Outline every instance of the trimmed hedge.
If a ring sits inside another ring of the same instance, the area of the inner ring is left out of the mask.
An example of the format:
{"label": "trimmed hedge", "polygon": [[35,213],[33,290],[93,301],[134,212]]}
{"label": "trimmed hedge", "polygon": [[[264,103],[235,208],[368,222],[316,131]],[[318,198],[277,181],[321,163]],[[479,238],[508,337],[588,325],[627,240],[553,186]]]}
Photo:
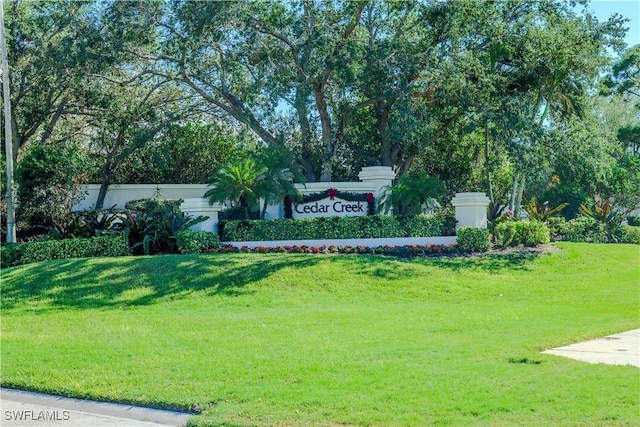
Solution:
{"label": "trimmed hedge", "polygon": [[458,230],[457,239],[457,243],[463,252],[487,252],[491,247],[491,235],[488,229],[473,227],[462,227]]}
{"label": "trimmed hedge", "polygon": [[595,220],[595,219],[588,217],[580,217],[567,222],[563,229],[564,235],[564,240],[572,242],[608,243],[610,240],[608,231],[606,225]]}
{"label": "trimmed hedge", "polygon": [[396,217],[385,215],[375,215],[371,216],[327,217],[304,219],[278,219],[262,221],[249,220],[229,221],[224,222],[222,241],[262,241],[295,240],[328,239],[384,238],[405,237],[422,237],[441,236],[447,217],[435,215],[423,215],[412,217]]}
{"label": "trimmed hedge", "polygon": [[41,241],[12,245],[3,248],[2,255],[2,267],[59,259],[93,257],[112,257],[129,255],[129,249],[128,244],[120,234],[107,235],[90,238],[55,240]]}
{"label": "trimmed hedge", "polygon": [[615,232],[618,243],[640,244],[640,226],[621,226]]}
{"label": "trimmed hedge", "polygon": [[550,230],[542,221],[522,219],[523,220],[514,220],[502,222],[496,225],[494,232],[495,243],[499,247],[503,248],[511,246],[518,246],[522,245],[528,247],[532,247],[541,244],[548,244],[550,241]]}
{"label": "trimmed hedge", "polygon": [[212,248],[216,248],[220,245],[219,236],[215,233],[204,231],[186,230],[178,233],[176,240],[178,251],[182,254],[192,254],[205,252]]}

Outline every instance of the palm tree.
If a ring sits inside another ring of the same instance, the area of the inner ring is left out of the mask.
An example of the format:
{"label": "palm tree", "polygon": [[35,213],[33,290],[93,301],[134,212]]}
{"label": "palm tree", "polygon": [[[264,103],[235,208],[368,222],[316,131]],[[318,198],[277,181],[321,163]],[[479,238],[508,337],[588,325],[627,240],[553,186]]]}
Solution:
{"label": "palm tree", "polygon": [[249,219],[250,215],[250,210],[255,208],[258,204],[264,181],[268,171],[267,167],[258,163],[254,160],[250,158],[244,158],[225,166],[215,173],[210,184],[211,189],[204,194],[204,197],[208,198],[210,204],[218,202],[223,203],[230,199],[235,206],[239,206],[243,209],[245,219]]}
{"label": "palm tree", "polygon": [[387,212],[393,208],[396,215],[417,215],[421,213],[423,205],[429,208],[439,207],[436,198],[442,197],[443,187],[441,183],[437,178],[428,176],[427,174],[419,174],[413,175],[405,174],[400,177],[396,183],[391,187],[390,191],[386,191],[381,201],[381,210]]}
{"label": "palm tree", "polygon": [[259,163],[264,166],[266,170],[257,186],[256,191],[259,197],[263,198],[263,205],[261,214],[261,218],[264,219],[267,207],[270,204],[280,203],[286,195],[293,199],[298,198],[299,193],[293,183],[295,181],[302,181],[304,178],[299,169],[288,167],[294,163],[287,151],[274,147],[270,147],[261,152],[259,159]]}

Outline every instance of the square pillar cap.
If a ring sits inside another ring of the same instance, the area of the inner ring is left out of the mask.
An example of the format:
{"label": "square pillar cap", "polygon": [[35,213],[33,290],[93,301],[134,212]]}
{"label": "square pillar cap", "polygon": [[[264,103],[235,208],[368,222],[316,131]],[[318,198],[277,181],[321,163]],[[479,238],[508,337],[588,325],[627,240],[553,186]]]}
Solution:
{"label": "square pillar cap", "polygon": [[490,200],[485,193],[479,192],[465,192],[463,193],[457,193],[451,201],[453,206],[489,206]]}

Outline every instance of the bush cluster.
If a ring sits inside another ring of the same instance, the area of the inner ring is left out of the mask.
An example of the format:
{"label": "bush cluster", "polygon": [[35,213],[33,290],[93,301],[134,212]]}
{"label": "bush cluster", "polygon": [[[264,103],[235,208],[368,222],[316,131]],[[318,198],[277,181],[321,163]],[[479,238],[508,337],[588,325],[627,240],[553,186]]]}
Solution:
{"label": "bush cluster", "polygon": [[397,246],[381,246],[375,247],[342,245],[338,246],[333,245],[329,246],[287,246],[267,247],[261,246],[250,248],[246,246],[239,247],[224,245],[209,249],[207,252],[222,253],[282,253],[305,254],[372,254],[396,256],[424,256],[451,255],[465,253],[460,246],[456,245],[419,245]]}
{"label": "bush cluster", "polygon": [[629,226],[631,226],[640,227],[640,216],[633,216],[631,215],[627,217],[627,222]]}
{"label": "bush cluster", "polygon": [[177,244],[177,238],[178,234],[201,222],[206,221],[209,217],[201,216],[195,218],[184,214],[179,208],[183,200],[167,200],[144,199],[128,202],[125,206],[130,212],[123,218],[121,226],[123,227],[133,254],[141,254],[174,253],[178,251]]}
{"label": "bush cluster", "polygon": [[178,233],[177,238],[177,248],[180,253],[185,254],[191,254],[207,252],[211,249],[218,247],[220,244],[218,233],[203,231],[185,230]]}
{"label": "bush cluster", "polygon": [[371,216],[333,217],[325,217],[305,219],[277,219],[266,221],[245,220],[224,222],[222,241],[252,241],[329,239],[414,237],[421,237],[440,236],[445,222],[444,217],[435,215],[421,215],[413,217],[396,217],[384,215],[375,215]]}
{"label": "bush cluster", "polygon": [[591,243],[623,243],[640,244],[640,227],[631,225],[623,226],[612,224],[607,224],[590,217],[577,217],[569,221],[559,217],[551,218],[548,222],[552,241],[588,242]]}
{"label": "bush cluster", "polygon": [[616,231],[618,241],[619,243],[640,244],[640,226],[622,226]]}
{"label": "bush cluster", "polygon": [[483,228],[469,227],[462,227],[458,230],[457,243],[463,252],[487,252],[491,247],[491,235],[489,230]]}
{"label": "bush cluster", "polygon": [[111,257],[124,256],[129,254],[129,248],[128,244],[121,234],[112,234],[89,238],[68,239],[60,240],[50,240],[8,245],[2,248],[2,268],[11,266],[56,259],[92,257]]}
{"label": "bush cluster", "polygon": [[502,222],[496,225],[493,232],[496,246],[503,248],[511,246],[519,246],[532,247],[541,244],[548,244],[550,241],[550,232],[548,227],[541,221],[524,219],[522,220],[512,220]]}

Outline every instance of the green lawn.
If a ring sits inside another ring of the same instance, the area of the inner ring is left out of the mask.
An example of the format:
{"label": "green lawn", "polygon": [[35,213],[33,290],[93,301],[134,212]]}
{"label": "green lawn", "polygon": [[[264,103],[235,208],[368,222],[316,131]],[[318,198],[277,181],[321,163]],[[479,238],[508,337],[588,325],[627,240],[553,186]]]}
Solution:
{"label": "green lawn", "polygon": [[541,353],[543,349],[640,327],[640,245],[558,244],[562,251],[538,256],[397,259],[378,256],[259,254],[230,254],[52,261],[2,270],[1,385],[70,395],[175,408],[200,407],[204,414],[192,420],[194,425],[493,425],[562,426],[640,425],[640,369],[627,366],[593,365]]}

